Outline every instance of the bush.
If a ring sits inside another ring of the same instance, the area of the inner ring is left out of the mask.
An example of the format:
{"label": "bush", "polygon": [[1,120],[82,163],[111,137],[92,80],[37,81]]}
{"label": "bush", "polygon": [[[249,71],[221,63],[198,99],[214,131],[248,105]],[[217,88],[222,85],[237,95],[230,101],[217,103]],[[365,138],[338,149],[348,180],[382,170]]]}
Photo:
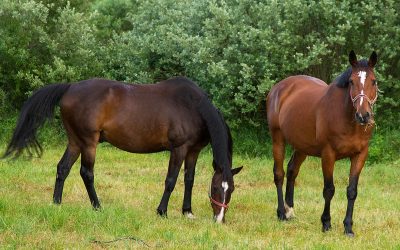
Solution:
{"label": "bush", "polygon": [[399,106],[394,100],[399,97],[400,91],[395,84],[399,77],[397,67],[399,63],[400,47],[396,42],[399,34],[398,12],[400,3],[391,1],[362,3],[351,0],[343,1],[339,4],[334,0],[312,1],[257,2],[244,0],[228,1],[138,1],[132,12],[128,13],[127,17],[132,24],[132,29],[115,35],[110,46],[104,48],[103,53],[107,59],[104,74],[111,78],[130,81],[153,82],[176,75],[185,75],[197,81],[201,87],[207,90],[215,103],[235,126],[245,122],[256,126],[263,122],[264,102],[265,94],[273,84],[290,75],[297,74],[309,74],[330,82],[342,71],[348,67],[348,53],[353,48],[360,57],[368,57],[374,49],[380,55],[377,71],[380,87],[385,93],[378,102],[378,113],[383,113],[385,126],[399,118],[399,112],[391,112]]}
{"label": "bush", "polygon": [[[220,108],[232,127],[240,129],[244,126],[256,127],[265,126],[265,94],[274,84],[290,75],[308,74],[329,82],[348,67],[348,54],[353,48],[360,57],[368,57],[373,50],[377,51],[379,59],[376,71],[379,88],[384,92],[377,101],[376,119],[380,129],[387,131],[398,130],[400,89],[400,43],[400,2],[391,0],[378,1],[336,0],[313,1],[297,0],[290,1],[208,0],[163,0],[123,0],[57,1],[21,0],[17,1],[3,0],[0,4],[0,58],[0,98],[18,107],[34,89],[53,82],[76,81],[96,76],[132,82],[150,83],[178,75],[184,75],[194,80],[208,92],[216,106]],[[372,155],[380,150],[374,147]]]}
{"label": "bush", "polygon": [[96,57],[95,50],[97,48],[96,39],[93,34],[95,30],[95,26],[91,24],[92,14],[86,15],[75,11],[68,3],[62,7],[57,7],[53,4],[45,4],[31,0],[17,1],[3,0],[0,4],[0,20],[2,24],[0,28],[1,39],[0,44],[0,53],[2,60],[0,64],[0,88],[7,92],[11,102],[20,106],[30,92],[37,88],[53,82],[73,81],[97,75],[101,68]]}

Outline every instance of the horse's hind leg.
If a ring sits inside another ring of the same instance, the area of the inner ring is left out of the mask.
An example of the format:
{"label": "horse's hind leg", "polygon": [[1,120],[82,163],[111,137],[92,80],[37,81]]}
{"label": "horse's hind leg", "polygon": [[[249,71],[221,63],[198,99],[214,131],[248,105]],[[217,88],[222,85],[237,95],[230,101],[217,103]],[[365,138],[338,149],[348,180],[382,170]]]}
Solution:
{"label": "horse's hind leg", "polygon": [[285,210],[283,196],[282,188],[284,179],[284,172],[283,165],[285,150],[285,143],[284,138],[280,130],[277,129],[271,132],[273,143],[273,150],[274,166],[273,170],[274,174],[274,181],[276,186],[277,192],[278,203],[277,214],[279,220],[286,220]]}
{"label": "horse's hind leg", "polygon": [[168,204],[171,194],[174,189],[180,169],[187,151],[185,148],[181,147],[179,148],[175,148],[171,150],[171,152],[167,176],[165,182],[165,187],[163,195],[160,203],[157,209],[157,213],[162,216],[167,216],[167,210]]}
{"label": "horse's hind leg", "polygon": [[185,160],[184,166],[185,172],[184,180],[185,186],[184,197],[183,201],[182,212],[186,217],[190,218],[194,218],[192,211],[191,203],[192,199],[192,190],[194,182],[195,170],[195,168],[198,157],[200,150],[195,150],[197,151],[192,151],[187,154]]}
{"label": "horse's hind leg", "polygon": [[57,173],[54,192],[53,197],[53,202],[57,204],[60,204],[62,200],[62,196],[65,179],[66,179],[69,173],[72,166],[75,162],[79,156],[80,152],[79,148],[76,146],[69,144],[57,166]]}
{"label": "horse's hind leg", "polygon": [[95,146],[89,146],[91,147],[86,147],[82,152],[81,161],[81,165],[80,174],[82,178],[84,183],[91,203],[94,208],[96,209],[100,208],[100,204],[94,187],[94,164],[95,160],[96,148]]}
{"label": "horse's hind leg", "polygon": [[295,180],[299,172],[299,168],[306,158],[306,155],[298,151],[295,151],[292,156],[288,164],[287,171],[287,179],[286,190],[285,199],[286,205],[285,203],[286,218],[290,218],[294,216],[294,212],[293,208],[294,204],[293,200],[294,194],[294,188]]}

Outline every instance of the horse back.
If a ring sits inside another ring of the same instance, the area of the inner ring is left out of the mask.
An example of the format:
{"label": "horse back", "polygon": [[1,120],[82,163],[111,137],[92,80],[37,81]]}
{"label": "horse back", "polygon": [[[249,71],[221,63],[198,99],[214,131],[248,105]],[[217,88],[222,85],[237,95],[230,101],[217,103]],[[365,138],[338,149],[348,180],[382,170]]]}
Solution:
{"label": "horse back", "polygon": [[70,137],[75,137],[79,136],[78,140],[82,143],[103,141],[107,141],[121,149],[131,152],[143,153],[156,152],[169,149],[184,144],[195,144],[204,137],[205,125],[195,109],[196,105],[204,94],[196,85],[185,78],[174,78],[155,84],[129,84],[101,79],[94,79],[80,82],[72,85],[70,89],[64,96],[61,102],[61,110],[64,124]]}

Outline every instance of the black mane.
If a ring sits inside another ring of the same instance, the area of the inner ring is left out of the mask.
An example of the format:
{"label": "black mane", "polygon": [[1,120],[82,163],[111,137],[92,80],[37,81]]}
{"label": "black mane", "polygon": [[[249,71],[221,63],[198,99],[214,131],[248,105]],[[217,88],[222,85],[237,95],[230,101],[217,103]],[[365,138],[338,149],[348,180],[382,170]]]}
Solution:
{"label": "black mane", "polygon": [[[350,77],[352,73],[352,67],[348,67],[344,72],[334,79],[336,80],[333,81],[338,87],[343,88],[347,88],[348,86]],[[368,60],[364,60],[366,59],[358,61],[357,67],[362,68],[368,68]]]}
{"label": "black mane", "polygon": [[222,115],[220,111],[216,108],[213,105],[206,95],[201,100],[198,106],[198,110],[201,115],[206,122],[210,138],[213,155],[213,165],[214,169],[218,168],[222,171],[223,175],[223,180],[226,180],[232,177],[231,171],[232,163],[232,139],[231,132]]}

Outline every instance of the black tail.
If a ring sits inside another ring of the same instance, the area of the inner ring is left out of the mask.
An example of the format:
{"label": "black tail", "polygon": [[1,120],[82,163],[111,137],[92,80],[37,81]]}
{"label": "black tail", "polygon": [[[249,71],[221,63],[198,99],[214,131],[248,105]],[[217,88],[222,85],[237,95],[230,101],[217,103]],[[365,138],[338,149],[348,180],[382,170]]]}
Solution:
{"label": "black tail", "polygon": [[39,89],[24,103],[11,140],[9,143],[5,153],[4,152],[3,158],[13,155],[13,156],[18,157],[26,147],[30,155],[36,154],[40,157],[42,154],[42,148],[37,139],[37,131],[44,123],[48,119],[53,117],[55,106],[57,106],[64,93],[70,88],[70,84],[52,84]]}
{"label": "black tail", "polygon": [[225,178],[231,176],[232,158],[232,140],[230,130],[223,117],[219,110],[215,108],[209,99],[205,95],[200,102],[197,108],[201,116],[206,123],[210,136],[212,150],[213,152],[214,163],[215,167],[220,167],[222,171]]}

